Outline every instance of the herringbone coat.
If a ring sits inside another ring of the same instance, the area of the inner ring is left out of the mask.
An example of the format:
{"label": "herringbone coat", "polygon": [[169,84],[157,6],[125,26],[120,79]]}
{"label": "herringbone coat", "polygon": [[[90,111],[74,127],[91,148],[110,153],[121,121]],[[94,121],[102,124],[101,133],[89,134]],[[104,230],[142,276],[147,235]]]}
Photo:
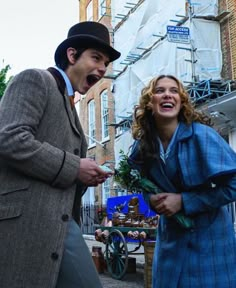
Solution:
{"label": "herringbone coat", "polygon": [[[78,184],[76,180],[81,157],[85,157],[87,145],[76,111],[72,111],[66,91],[61,93],[53,76],[49,71],[36,69],[29,69],[15,76],[9,85],[0,103],[0,248],[0,288],[46,288],[55,287],[63,250],[63,245],[68,221],[72,216],[73,204],[74,211],[78,212],[79,200],[84,187]],[[78,207],[74,204],[75,196]]]}

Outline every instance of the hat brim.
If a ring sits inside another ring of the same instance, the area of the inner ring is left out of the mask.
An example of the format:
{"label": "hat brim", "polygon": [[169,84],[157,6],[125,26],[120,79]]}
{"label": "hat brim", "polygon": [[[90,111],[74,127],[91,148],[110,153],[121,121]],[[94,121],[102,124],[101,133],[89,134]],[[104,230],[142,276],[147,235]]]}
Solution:
{"label": "hat brim", "polygon": [[59,61],[60,63],[60,58],[64,56],[66,52],[67,48],[71,47],[78,48],[93,48],[100,49],[105,52],[108,56],[111,62],[119,58],[121,54],[116,50],[112,47],[106,43],[102,41],[96,37],[88,35],[76,35],[65,40],[58,46],[55,52],[55,53],[54,57],[56,65]]}

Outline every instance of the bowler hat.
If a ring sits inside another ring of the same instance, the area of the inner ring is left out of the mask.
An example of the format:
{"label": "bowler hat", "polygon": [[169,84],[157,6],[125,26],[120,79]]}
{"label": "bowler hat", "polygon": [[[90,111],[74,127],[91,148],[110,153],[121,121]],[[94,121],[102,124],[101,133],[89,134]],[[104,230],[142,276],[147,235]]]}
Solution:
{"label": "bowler hat", "polygon": [[91,21],[81,22],[76,24],[70,28],[67,37],[56,49],[54,57],[56,64],[60,61],[60,58],[64,56],[66,52],[67,48],[71,47],[76,48],[93,48],[100,49],[106,53],[109,57],[110,61],[111,62],[115,60],[120,57],[120,52],[119,52],[110,46],[110,38],[109,33],[107,27],[100,23]]}

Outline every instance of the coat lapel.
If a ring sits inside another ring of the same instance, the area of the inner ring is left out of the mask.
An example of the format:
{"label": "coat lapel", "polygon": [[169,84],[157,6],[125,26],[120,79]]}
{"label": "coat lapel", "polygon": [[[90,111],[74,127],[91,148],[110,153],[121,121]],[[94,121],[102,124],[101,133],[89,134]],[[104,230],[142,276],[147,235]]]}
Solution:
{"label": "coat lapel", "polygon": [[64,99],[64,102],[65,106],[71,125],[77,134],[78,134],[81,136],[80,130],[82,129],[77,116],[74,106],[72,109],[69,97],[67,93],[66,85],[64,80],[62,76],[58,70],[52,67],[51,67],[47,69],[52,75],[54,78],[57,84],[59,90]]}
{"label": "coat lapel", "polygon": [[[164,191],[171,191],[176,193],[177,192],[176,188],[170,180],[166,174],[162,166],[163,165],[155,165],[154,162],[150,170],[150,175],[154,182]],[[185,124],[181,122],[180,122],[177,134],[176,133],[176,138],[175,140],[176,142],[183,141],[188,138],[192,135],[192,130],[190,125],[190,127]]]}
{"label": "coat lapel", "polygon": [[[149,173],[152,180],[162,191],[171,191],[175,193],[177,192],[175,187],[169,179],[164,170],[161,164],[159,165],[155,165],[153,162],[153,165],[152,165]],[[159,161],[161,161],[160,158]]]}

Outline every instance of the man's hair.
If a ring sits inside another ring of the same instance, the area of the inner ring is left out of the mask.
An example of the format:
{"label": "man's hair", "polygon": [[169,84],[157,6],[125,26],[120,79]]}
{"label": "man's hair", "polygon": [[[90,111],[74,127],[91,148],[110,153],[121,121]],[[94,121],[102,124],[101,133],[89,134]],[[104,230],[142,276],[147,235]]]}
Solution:
{"label": "man's hair", "polygon": [[[56,66],[64,71],[66,70],[69,65],[69,61],[66,52],[63,56],[63,57],[60,58],[56,64]],[[78,60],[82,53],[86,50],[88,49],[86,48],[78,48],[80,49],[75,48],[76,50],[76,54],[75,52],[74,59],[77,60]]]}

